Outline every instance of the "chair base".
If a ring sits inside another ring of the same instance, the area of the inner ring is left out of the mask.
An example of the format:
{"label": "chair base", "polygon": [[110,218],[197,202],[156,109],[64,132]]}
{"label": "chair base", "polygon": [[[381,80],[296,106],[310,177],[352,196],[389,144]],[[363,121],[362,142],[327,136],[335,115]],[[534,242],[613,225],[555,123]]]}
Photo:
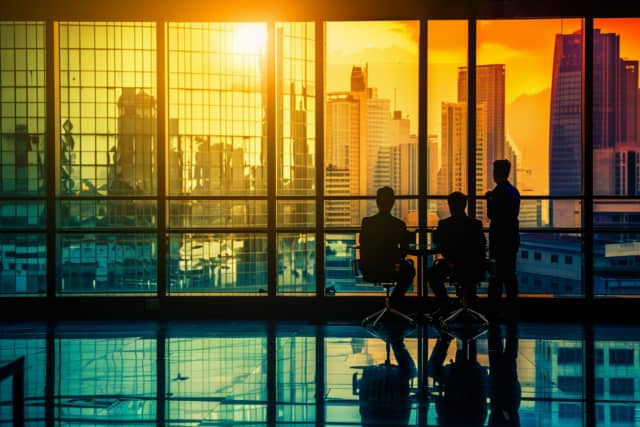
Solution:
{"label": "chair base", "polygon": [[366,317],[362,321],[363,326],[370,322],[373,319],[375,319],[371,325],[371,326],[375,328],[380,320],[386,313],[390,313],[408,321],[411,325],[415,325],[415,320],[391,306],[389,297],[385,297],[385,307],[377,311]]}
{"label": "chair base", "polygon": [[482,314],[470,308],[466,307],[462,307],[454,311],[441,321],[441,325],[446,327],[450,327],[449,323],[454,322],[460,318],[467,318],[481,323],[481,326],[488,326],[489,322],[487,318]]}

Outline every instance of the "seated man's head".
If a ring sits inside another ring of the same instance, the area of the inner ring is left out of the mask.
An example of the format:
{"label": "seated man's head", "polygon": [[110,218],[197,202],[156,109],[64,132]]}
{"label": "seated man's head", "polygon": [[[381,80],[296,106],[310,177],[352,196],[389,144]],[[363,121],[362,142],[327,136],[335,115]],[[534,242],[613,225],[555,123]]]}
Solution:
{"label": "seated man's head", "polygon": [[456,191],[449,194],[448,199],[448,203],[451,215],[455,215],[464,214],[466,209],[467,201],[467,197],[464,193]]}
{"label": "seated man's head", "polygon": [[499,182],[508,180],[509,175],[511,167],[510,161],[506,159],[502,159],[500,160],[495,160],[493,164],[493,176],[495,182]]}
{"label": "seated man's head", "polygon": [[395,200],[395,196],[394,192],[392,188],[387,186],[383,186],[377,190],[376,200],[377,206],[380,212],[389,213],[393,206]]}

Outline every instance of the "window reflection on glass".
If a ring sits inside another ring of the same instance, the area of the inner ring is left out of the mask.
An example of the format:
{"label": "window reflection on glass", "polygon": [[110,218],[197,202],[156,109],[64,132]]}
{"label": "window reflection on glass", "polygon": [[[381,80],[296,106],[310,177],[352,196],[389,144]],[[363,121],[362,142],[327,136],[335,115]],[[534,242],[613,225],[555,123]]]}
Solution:
{"label": "window reflection on glass", "polygon": [[521,242],[517,256],[516,267],[519,283],[519,292],[523,294],[537,294],[551,296],[581,296],[584,292],[582,280],[583,270],[583,255],[582,238],[579,234],[557,233],[523,233],[521,235]]}
{"label": "window reflection on glass", "polygon": [[108,196],[156,195],[156,46],[155,23],[80,22],[61,22],[59,26],[60,62],[60,113],[61,135],[60,194],[65,196],[78,195],[107,195]]}
{"label": "window reflection on glass", "polygon": [[276,130],[277,183],[278,195],[294,195],[298,196],[315,194],[315,114],[316,110],[315,61],[315,23],[278,23],[275,28],[276,58]]}
{"label": "window reflection on glass", "polygon": [[316,337],[301,336],[285,337],[277,337],[276,346],[276,360],[277,378],[276,383],[277,421],[284,424],[294,423],[306,424],[313,423],[316,419],[317,386],[316,381]]}
{"label": "window reflection on glass", "polygon": [[40,22],[0,22],[0,195],[45,195],[45,128],[46,124],[45,69],[45,24]]}
{"label": "window reflection on glass", "polygon": [[198,195],[202,196],[229,195],[266,195],[266,50],[267,28],[265,23],[169,23],[167,28],[168,68],[168,119],[169,123],[168,178],[170,195]]}
{"label": "window reflection on glass", "polygon": [[[417,425],[417,403],[411,395],[409,379],[405,377],[383,377],[387,373],[384,369],[384,363],[396,366],[412,361],[417,363],[418,340],[412,337],[400,340],[407,356],[403,361],[397,361],[395,351],[389,349],[388,355],[384,339],[365,337],[356,334],[343,338],[330,337],[325,340],[325,351],[327,355],[325,386],[326,393],[325,402],[325,422],[332,425],[375,425],[384,421],[384,425]],[[398,384],[398,380],[407,382],[405,384]],[[401,389],[393,389],[399,385]],[[385,407],[386,411],[382,410],[381,406]],[[400,395],[403,391],[407,395]],[[391,399],[392,403],[385,399]]]}
{"label": "window reflection on glass", "polygon": [[601,296],[628,295],[638,295],[640,290],[640,233],[595,233],[594,238],[594,294]]}
{"label": "window reflection on glass", "polygon": [[200,337],[190,338],[175,337],[167,339],[166,383],[167,387],[167,422],[171,425],[184,423],[187,419],[191,424],[215,424],[222,420],[232,425],[237,425],[266,422],[267,385],[267,370],[265,365],[267,346],[265,337],[256,336],[241,338],[224,336],[219,338]]}
{"label": "window reflection on glass", "polygon": [[46,235],[42,233],[28,233],[12,234],[2,233],[0,237],[0,295],[36,294],[44,296],[46,292],[47,275],[46,266]]}
{"label": "window reflection on glass", "polygon": [[157,373],[156,340],[137,337],[95,339],[85,338],[76,339],[58,338],[56,344],[56,417],[62,422],[99,424],[117,422],[132,425],[144,422],[155,422],[156,418]]}
{"label": "window reflection on glass", "polygon": [[[10,333],[0,339],[0,361],[11,361],[21,357],[25,357],[24,397],[26,402],[44,402],[46,385],[46,343],[44,338],[46,331],[44,327],[34,324],[30,330],[33,336],[25,338],[10,337]],[[43,420],[45,415],[45,405],[25,404],[25,424],[29,425],[29,421]],[[0,408],[0,420],[12,420],[12,405],[2,404]],[[0,395],[12,397],[12,381],[0,381]],[[23,336],[24,329],[19,335]]]}
{"label": "window reflection on glass", "polygon": [[172,234],[169,240],[169,258],[168,262],[169,278],[169,293],[182,295],[190,293],[211,293],[238,294],[256,293],[266,295],[267,291],[267,239],[265,234],[250,234],[236,233],[234,234]]}
{"label": "window reflection on glass", "polygon": [[315,239],[313,234],[283,233],[279,233],[278,238],[277,271],[278,294],[300,293],[315,294],[315,264],[316,260],[315,253]]}
{"label": "window reflection on glass", "polygon": [[[419,25],[418,21],[379,21],[375,22],[326,22],[326,87],[325,110],[325,196],[338,196],[374,195],[380,186],[391,186],[397,194],[417,194],[417,167],[418,43]],[[362,217],[375,213],[375,208],[367,208],[358,201],[346,200],[328,201],[326,222],[328,226],[347,226],[360,223]],[[339,210],[338,216],[333,216],[334,210]]]}
{"label": "window reflection on glass", "polygon": [[94,294],[117,293],[137,293],[148,294],[157,292],[157,243],[156,234],[61,234],[58,237],[60,280],[57,285],[59,294]]}

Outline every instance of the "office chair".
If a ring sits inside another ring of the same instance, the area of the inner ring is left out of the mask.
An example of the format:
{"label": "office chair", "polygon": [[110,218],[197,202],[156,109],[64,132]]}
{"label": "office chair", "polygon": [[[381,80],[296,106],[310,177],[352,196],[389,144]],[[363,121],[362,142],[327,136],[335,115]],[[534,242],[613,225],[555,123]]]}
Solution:
{"label": "office chair", "polygon": [[479,322],[481,327],[486,327],[489,323],[488,319],[481,313],[471,308],[470,307],[470,299],[472,298],[473,292],[472,286],[476,287],[480,285],[480,280],[465,284],[456,278],[454,274],[449,277],[449,284],[455,287],[457,295],[460,301],[461,307],[455,310],[440,321],[441,326],[448,328],[457,320],[463,320]]}
{"label": "office chair", "polygon": [[414,319],[391,306],[390,295],[391,288],[395,287],[397,285],[397,281],[391,274],[387,277],[376,277],[375,279],[367,278],[365,279],[359,268],[359,260],[357,256],[358,252],[359,246],[354,247],[356,255],[352,262],[352,267],[354,276],[365,281],[384,288],[386,293],[385,298],[385,304],[383,308],[375,312],[364,318],[361,322],[363,326],[369,323],[373,319],[371,326],[375,328],[379,321],[387,312],[408,321],[411,326],[415,325],[415,321]]}

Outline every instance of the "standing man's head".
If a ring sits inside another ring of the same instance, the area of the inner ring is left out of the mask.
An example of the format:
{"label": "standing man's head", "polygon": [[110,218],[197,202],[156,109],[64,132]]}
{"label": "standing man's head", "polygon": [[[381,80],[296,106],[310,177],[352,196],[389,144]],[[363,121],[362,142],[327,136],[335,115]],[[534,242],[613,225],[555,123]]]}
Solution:
{"label": "standing man's head", "polygon": [[495,160],[493,164],[493,176],[496,183],[507,181],[510,173],[511,165],[510,161],[506,159],[500,160]]}
{"label": "standing man's head", "polygon": [[465,214],[465,211],[467,203],[467,197],[464,193],[456,191],[449,194],[448,199],[447,199],[451,215],[453,216],[463,214]]}
{"label": "standing man's head", "polygon": [[376,200],[377,206],[380,212],[386,213],[390,212],[393,206],[395,200],[395,196],[394,192],[392,188],[387,186],[383,186],[377,190]]}

